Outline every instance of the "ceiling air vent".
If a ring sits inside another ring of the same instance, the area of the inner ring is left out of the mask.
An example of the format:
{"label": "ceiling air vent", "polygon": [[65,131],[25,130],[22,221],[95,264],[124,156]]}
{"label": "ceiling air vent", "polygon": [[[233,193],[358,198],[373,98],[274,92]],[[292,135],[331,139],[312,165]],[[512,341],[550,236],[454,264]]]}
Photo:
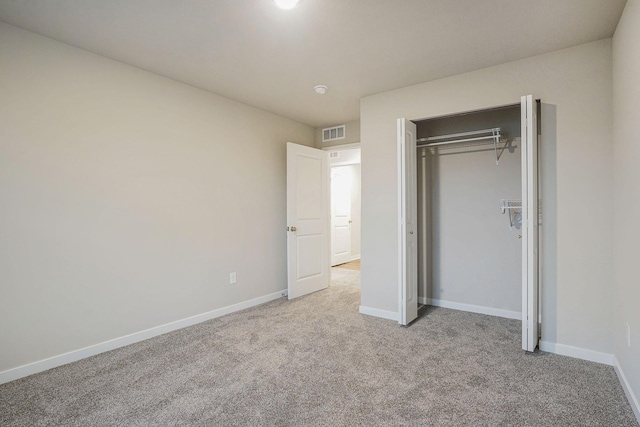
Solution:
{"label": "ceiling air vent", "polygon": [[326,128],[321,131],[323,136],[322,141],[324,142],[342,139],[346,138],[345,137],[345,125],[340,125],[342,126],[338,126],[330,128]]}

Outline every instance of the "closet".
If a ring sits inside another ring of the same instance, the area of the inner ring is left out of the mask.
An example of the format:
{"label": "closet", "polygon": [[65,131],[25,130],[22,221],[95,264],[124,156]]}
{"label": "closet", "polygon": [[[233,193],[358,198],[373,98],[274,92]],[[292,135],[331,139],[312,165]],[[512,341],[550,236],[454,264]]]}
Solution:
{"label": "closet", "polygon": [[538,276],[538,217],[530,214],[538,209],[537,180],[538,104],[529,96],[522,98],[521,103],[497,108],[413,121],[400,119],[398,124],[400,268],[400,324],[408,324],[417,316],[419,307],[433,305],[523,320],[523,349],[534,351],[538,337],[537,304]]}

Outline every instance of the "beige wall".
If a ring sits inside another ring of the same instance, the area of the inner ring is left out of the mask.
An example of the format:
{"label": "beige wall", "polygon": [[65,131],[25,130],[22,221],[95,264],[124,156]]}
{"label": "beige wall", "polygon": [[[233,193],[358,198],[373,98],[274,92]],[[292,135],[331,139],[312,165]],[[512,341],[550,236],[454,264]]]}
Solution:
{"label": "beige wall", "polygon": [[[314,145],[313,128],[0,23],[0,355],[0,371],[64,353],[166,323],[286,289],[285,141]],[[229,286],[229,272],[237,271],[238,284]]]}
{"label": "beige wall", "polygon": [[[638,238],[640,234],[640,155],[640,48],[640,0],[629,0],[626,6],[613,39],[613,83],[614,117],[613,133],[614,137],[614,201],[612,207],[614,214],[614,279],[616,297],[612,333],[616,356],[636,399],[635,404],[636,415],[640,421],[640,311],[640,271],[638,267]],[[627,323],[631,331],[631,347],[627,342]]]}
{"label": "beige wall", "polygon": [[333,141],[327,142],[322,142],[322,128],[315,128],[315,148],[322,148],[347,144],[356,143],[360,142],[360,120],[353,121],[329,126],[325,126],[324,128],[339,126],[343,124],[345,125],[345,138],[340,140]]}
{"label": "beige wall", "polygon": [[362,306],[395,314],[398,306],[396,118],[419,119],[518,103],[521,95],[533,94],[546,104],[547,113],[545,135],[547,152],[543,161],[543,205],[546,231],[557,228],[557,233],[543,235],[545,269],[542,302],[543,341],[608,353],[612,352],[611,329],[612,223],[611,219],[612,147],[611,40],[608,39],[469,73],[367,97],[361,100],[362,165]]}

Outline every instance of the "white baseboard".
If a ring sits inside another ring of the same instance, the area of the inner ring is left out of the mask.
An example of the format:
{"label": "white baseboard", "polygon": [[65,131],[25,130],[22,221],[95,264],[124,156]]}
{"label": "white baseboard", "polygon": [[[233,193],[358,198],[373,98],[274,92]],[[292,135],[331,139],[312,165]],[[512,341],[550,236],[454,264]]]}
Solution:
{"label": "white baseboard", "polygon": [[398,313],[389,311],[372,308],[370,307],[360,306],[358,311],[362,314],[373,316],[395,321],[398,322]]}
{"label": "white baseboard", "polygon": [[361,258],[360,254],[356,255],[352,255],[351,260],[352,261],[359,260]]}
{"label": "white baseboard", "polygon": [[521,320],[521,312],[493,308],[468,304],[447,301],[427,298],[419,298],[419,302],[423,304],[458,310],[501,317],[505,318]]}
{"label": "white baseboard", "polygon": [[616,373],[634,413],[639,424],[640,424],[640,404],[638,399],[635,395],[629,384],[627,379],[614,353],[613,357],[613,366]]}
{"label": "white baseboard", "polygon": [[613,354],[599,352],[591,350],[566,345],[543,341],[539,341],[539,350],[561,355],[599,363],[611,366],[613,365]]}
{"label": "white baseboard", "polygon": [[151,328],[76,350],[0,372],[0,384],[5,383],[53,368],[73,362],[108,351],[193,325],[228,314],[275,300],[286,294],[286,290],[278,292],[228,306],[197,315]]}

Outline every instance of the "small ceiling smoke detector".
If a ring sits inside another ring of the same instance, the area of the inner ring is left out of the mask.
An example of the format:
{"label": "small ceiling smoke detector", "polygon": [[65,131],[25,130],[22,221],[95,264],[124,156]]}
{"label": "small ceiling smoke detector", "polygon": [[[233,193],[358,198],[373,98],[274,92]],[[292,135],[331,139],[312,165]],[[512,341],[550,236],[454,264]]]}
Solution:
{"label": "small ceiling smoke detector", "polygon": [[313,88],[316,93],[320,95],[324,95],[327,92],[328,88],[326,85],[317,85]]}
{"label": "small ceiling smoke detector", "polygon": [[299,0],[274,0],[277,6],[283,9],[291,9],[296,6]]}

